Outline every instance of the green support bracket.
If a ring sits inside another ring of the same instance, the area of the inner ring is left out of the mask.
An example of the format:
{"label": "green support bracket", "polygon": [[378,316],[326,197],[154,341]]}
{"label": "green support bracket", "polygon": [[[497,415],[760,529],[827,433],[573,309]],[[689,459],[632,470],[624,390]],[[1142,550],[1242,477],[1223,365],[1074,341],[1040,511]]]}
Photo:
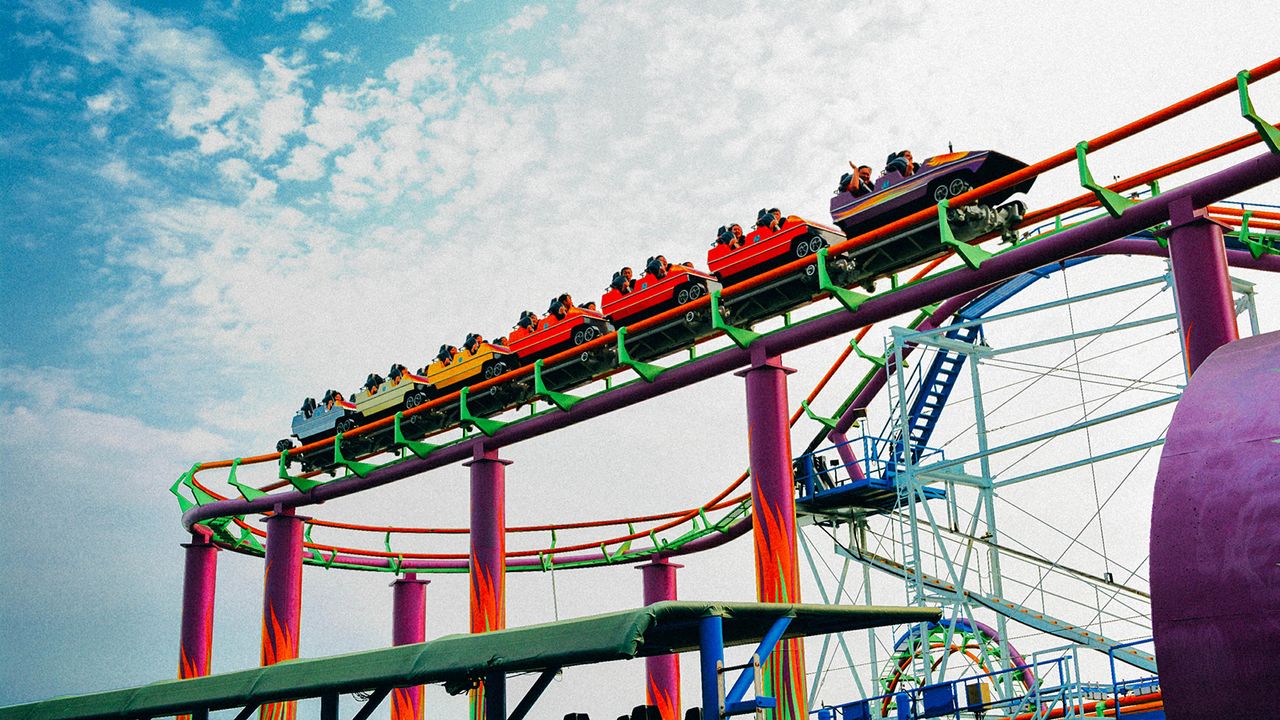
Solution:
{"label": "green support bracket", "polygon": [[1127,208],[1135,204],[1135,203],[1112,190],[1096,183],[1087,164],[1086,155],[1088,151],[1088,141],[1081,141],[1075,146],[1081,186],[1093,193],[1100,203],[1112,217],[1119,218]]}
{"label": "green support bracket", "polygon": [[267,493],[242,483],[237,480],[237,474],[238,466],[241,464],[242,458],[235,458],[232,463],[227,481],[229,485],[235,488],[245,500],[251,501],[267,494]]}
{"label": "green support bracket", "polygon": [[185,513],[197,505],[194,502],[183,495],[180,488],[184,486],[184,477],[180,477],[168,490],[177,498],[181,513]]}
{"label": "green support bracket", "polygon": [[301,492],[307,492],[319,485],[324,484],[320,481],[317,481],[289,474],[287,457],[289,451],[282,451],[280,455],[278,478],[289,482],[295,489]]}
{"label": "green support bracket", "polygon": [[345,467],[359,477],[363,478],[378,467],[374,464],[366,463],[351,459],[347,459],[343,453],[341,447],[343,437],[343,433],[339,432],[334,436],[334,460],[335,464]]}
{"label": "green support bracket", "polygon": [[1248,86],[1250,75],[1249,70],[1243,70],[1236,76],[1242,116],[1254,126],[1264,143],[1273,154],[1280,154],[1280,130],[1259,117],[1256,113],[1248,91]]}
{"label": "green support bracket", "polygon": [[993,255],[977,246],[961,242],[955,238],[947,217],[949,206],[949,199],[944,199],[938,203],[938,223],[939,235],[941,244],[954,250],[969,269],[977,270],[983,262]]}
{"label": "green support bracket", "polygon": [[865,360],[880,368],[885,368],[887,364],[887,359],[883,356],[877,356],[869,355],[861,349],[856,340],[849,342],[856,355]]}
{"label": "green support bracket", "polygon": [[216,502],[220,499],[215,497],[195,484],[194,480],[194,476],[201,468],[201,463],[195,463],[182,477],[182,482],[191,492],[193,497],[198,505],[203,505]]}
{"label": "green support bracket", "polygon": [[801,405],[807,416],[811,419],[818,422],[823,426],[829,430],[833,430],[837,424],[837,419],[818,415],[810,407],[808,401],[802,401]]}
{"label": "green support bracket", "polygon": [[654,545],[654,549],[659,551],[667,549],[669,544],[667,541],[659,539],[656,534],[656,530],[650,530],[649,536]]}
{"label": "green support bracket", "polygon": [[633,359],[625,346],[625,340],[627,333],[627,328],[623,327],[616,330],[617,340],[617,348],[619,363],[629,367],[637,373],[646,382],[653,382],[661,373],[665,372],[666,368]]}
{"label": "green support bracket", "polygon": [[393,445],[407,449],[419,458],[425,458],[441,446],[419,441],[413,441],[406,439],[402,431],[402,422],[403,412],[397,412],[394,418]]}
{"label": "green support bracket", "polygon": [[1151,195],[1152,198],[1157,197],[1162,193],[1160,185],[1159,179],[1153,179],[1149,184]]}
{"label": "green support bracket", "polygon": [[246,544],[255,551],[259,553],[264,553],[265,551],[263,547],[253,534],[246,527],[241,527],[241,536],[239,540],[232,549],[235,550]]}
{"label": "green support bracket", "polygon": [[1239,233],[1239,239],[1249,250],[1253,259],[1259,259],[1262,255],[1275,252],[1269,245],[1260,239],[1255,239],[1249,228],[1249,223],[1253,215],[1253,211],[1244,211],[1241,222],[1241,227]]}
{"label": "green support bracket", "polygon": [[534,371],[535,395],[544,399],[553,404],[561,410],[567,412],[575,405],[585,399],[570,394],[552,391],[547,388],[543,379],[542,374],[544,362],[541,358],[535,362]]}
{"label": "green support bracket", "polygon": [[855,312],[861,304],[872,297],[838,286],[832,282],[827,267],[828,248],[824,247],[817,254],[817,265],[820,290],[828,293],[835,298],[850,312]]}
{"label": "green support bracket", "polygon": [[[388,559],[389,568],[391,572],[398,575],[403,564],[403,554],[398,554]],[[384,545],[385,551],[389,554],[393,553],[390,542],[391,532],[387,531],[384,537]]]}
{"label": "green support bracket", "polygon": [[760,334],[750,330],[727,324],[720,313],[721,292],[717,290],[710,294],[712,328],[724,332],[739,347],[744,349],[761,336]]}
{"label": "green support bracket", "polygon": [[479,417],[472,415],[468,407],[469,387],[463,387],[460,391],[459,405],[460,421],[464,424],[469,424],[480,430],[485,436],[490,437],[496,432],[504,427],[507,423],[487,418]]}
{"label": "green support bracket", "polygon": [[936,303],[935,304],[927,305],[919,309],[921,316],[919,320],[922,320],[936,313],[940,308],[940,304]]}

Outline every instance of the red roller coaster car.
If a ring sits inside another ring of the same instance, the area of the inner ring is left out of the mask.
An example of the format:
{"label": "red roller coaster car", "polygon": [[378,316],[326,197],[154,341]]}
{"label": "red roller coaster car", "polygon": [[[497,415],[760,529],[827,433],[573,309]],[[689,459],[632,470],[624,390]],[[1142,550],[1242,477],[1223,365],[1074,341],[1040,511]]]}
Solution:
{"label": "red roller coaster car", "polygon": [[539,319],[534,329],[526,332],[518,330],[508,336],[507,347],[519,357],[520,365],[529,364],[613,331],[613,327],[603,313],[576,306],[563,320],[550,316]]}
{"label": "red roller coaster car", "polygon": [[638,280],[635,289],[625,295],[615,288],[611,288],[602,296],[601,305],[604,312],[617,326],[624,326],[697,299],[720,288],[720,282],[711,274],[683,265],[671,265],[665,276],[660,278],[648,272]]}

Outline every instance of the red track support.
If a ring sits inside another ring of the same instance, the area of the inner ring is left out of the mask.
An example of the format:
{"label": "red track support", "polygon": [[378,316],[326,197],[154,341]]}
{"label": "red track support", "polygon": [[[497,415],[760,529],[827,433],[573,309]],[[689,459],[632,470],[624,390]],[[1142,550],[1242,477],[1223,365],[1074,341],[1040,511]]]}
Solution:
{"label": "red track support", "polygon": [[[418,579],[417,574],[409,573],[392,583],[393,593],[393,616],[392,641],[395,646],[425,642],[425,590],[430,581]],[[394,688],[391,697],[391,720],[422,720],[424,716],[423,695],[422,685],[404,688]]]}
{"label": "red track support", "polygon": [[[477,444],[472,460],[465,464],[470,470],[470,631],[477,634],[506,628],[505,595],[505,468],[510,462],[499,458],[496,450],[489,450]],[[482,684],[471,692],[471,718],[481,720],[493,713],[486,707],[485,688]]]}
{"label": "red track support", "polygon": [[[662,720],[681,720],[681,706],[679,656],[672,654],[645,658],[646,682],[646,704],[658,707]],[[677,569],[684,566],[672,563],[665,558],[657,558],[638,567],[643,572],[643,602],[646,606],[658,602],[677,599]]]}
{"label": "red track support", "polygon": [[181,545],[185,551],[181,632],[180,639],[179,679],[207,676],[210,672],[218,547],[213,545],[208,534],[203,532],[192,533],[192,542]]}
{"label": "red track support", "polygon": [[[261,653],[261,665],[266,666],[297,658],[300,635],[300,625],[304,518],[294,514],[293,508],[279,508],[267,520],[267,542],[265,562],[263,626]],[[296,720],[298,703],[291,701],[263,705],[260,711],[260,720]]]}
{"label": "red track support", "polygon": [[[779,357],[766,355],[758,343],[751,351],[751,367],[738,373],[746,379],[749,461],[752,484],[753,526],[757,599],[762,602],[799,603],[800,599],[793,479],[786,376],[795,371],[783,366]],[[778,720],[807,720],[806,676],[802,641],[794,639],[781,642],[764,669],[765,693],[777,699],[777,707],[770,716]]]}

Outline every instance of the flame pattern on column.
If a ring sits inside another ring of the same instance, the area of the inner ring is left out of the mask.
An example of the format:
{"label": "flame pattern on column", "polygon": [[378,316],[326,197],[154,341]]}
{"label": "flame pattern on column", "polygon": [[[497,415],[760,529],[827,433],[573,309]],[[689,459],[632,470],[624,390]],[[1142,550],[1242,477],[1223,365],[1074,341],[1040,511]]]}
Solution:
{"label": "flame pattern on column", "polygon": [[[268,538],[266,560],[264,564],[264,605],[261,653],[261,666],[266,666],[297,658],[299,645],[302,583],[302,549],[304,519],[291,514],[278,513],[268,518]],[[297,720],[297,701],[264,704],[259,711],[259,720]]]}
{"label": "flame pattern on column", "polygon": [[422,720],[424,713],[421,695],[422,687],[417,686],[409,688],[394,688],[390,694],[391,706],[391,720]]}
{"label": "flame pattern on column", "polygon": [[[667,693],[651,680],[647,685],[646,692],[646,703],[658,708],[662,720],[681,720],[677,716],[678,712],[677,705],[674,698],[670,697]],[[677,693],[679,692],[677,677]]]}
{"label": "flame pattern on column", "polygon": [[[753,496],[753,531],[756,547],[755,568],[759,602],[800,603],[798,568],[795,561],[797,550],[794,517],[769,504],[765,493],[755,492]],[[789,639],[781,642],[764,669],[765,693],[778,699],[778,706],[774,716],[778,720],[802,720],[806,704],[803,645],[801,639]]]}
{"label": "flame pattern on column", "polygon": [[[470,540],[469,577],[470,631],[477,634],[506,628],[505,589],[506,554],[505,539],[505,466],[509,462],[499,458],[497,452],[481,449],[468,465],[470,474]],[[470,711],[472,720],[482,720],[487,716],[485,686],[481,683],[470,692]]]}
{"label": "flame pattern on column", "polygon": [[[262,642],[262,667],[297,658],[297,643],[291,636],[290,628],[286,628],[277,618],[274,608],[268,610],[268,622],[264,622]],[[297,712],[297,702],[292,701],[279,703],[270,703],[262,706],[260,716],[261,720],[296,720]]]}

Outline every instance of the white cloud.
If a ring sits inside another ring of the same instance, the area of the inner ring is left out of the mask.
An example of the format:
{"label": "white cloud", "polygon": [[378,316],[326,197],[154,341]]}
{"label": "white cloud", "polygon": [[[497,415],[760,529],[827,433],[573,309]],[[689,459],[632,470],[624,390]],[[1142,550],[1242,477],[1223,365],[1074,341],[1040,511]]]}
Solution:
{"label": "white cloud", "polygon": [[86,106],[89,112],[94,115],[115,114],[127,109],[129,105],[129,100],[119,88],[111,88],[97,95],[91,96],[85,99]]}
{"label": "white cloud", "polygon": [[129,167],[128,163],[123,160],[115,159],[104,164],[98,171],[98,175],[106,179],[119,186],[124,186],[138,183],[142,180],[137,173]]}
{"label": "white cloud", "polygon": [[326,64],[346,64],[354,62],[359,55],[358,49],[354,47],[345,52],[341,52],[327,49],[321,51],[321,56]]}
{"label": "white cloud", "polygon": [[317,9],[325,8],[330,4],[328,0],[284,0],[279,15],[283,16],[305,14]]}
{"label": "white cloud", "polygon": [[300,34],[300,38],[305,42],[310,43],[314,43],[322,41],[331,34],[331,29],[318,20],[307,23],[307,25]]}
{"label": "white cloud", "polygon": [[386,3],[386,0],[358,0],[357,4],[353,11],[353,15],[359,18],[376,21],[381,19],[394,12],[392,8]]}
{"label": "white cloud", "polygon": [[500,34],[509,35],[532,28],[549,13],[547,7],[541,4],[524,6],[513,16],[506,21],[500,30]]}
{"label": "white cloud", "polygon": [[[98,0],[79,21],[80,52],[92,62],[114,64],[125,81],[136,80],[157,88],[167,103],[166,128],[174,137],[193,140],[201,153],[209,155],[240,150],[266,159],[280,150],[289,135],[301,129],[305,104],[300,89],[308,70],[300,53],[288,54],[278,49],[261,56],[258,69],[232,55],[212,32],[138,10]],[[111,90],[87,100],[90,112],[103,113],[120,110],[127,101],[118,84]]]}

